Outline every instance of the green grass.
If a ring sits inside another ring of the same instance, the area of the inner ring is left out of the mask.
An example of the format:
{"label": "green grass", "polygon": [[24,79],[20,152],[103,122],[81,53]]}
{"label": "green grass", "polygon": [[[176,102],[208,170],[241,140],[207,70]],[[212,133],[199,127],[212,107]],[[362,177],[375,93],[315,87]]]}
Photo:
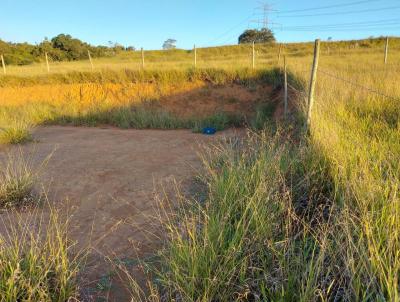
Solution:
{"label": "green grass", "polygon": [[[71,253],[71,243],[67,238],[67,225],[61,222],[57,213],[52,211],[49,217],[45,218],[36,213],[23,216],[16,214],[7,218],[3,216],[3,222],[7,229],[6,233],[0,233],[0,302],[26,301],[33,302],[39,301],[58,302],[70,301],[78,298],[78,285],[76,280],[79,262]],[[32,223],[39,223],[38,227],[32,229]]]}
{"label": "green grass", "polygon": [[55,124],[81,126],[87,126],[110,125],[125,129],[191,129],[195,132],[201,132],[205,126],[214,127],[219,131],[232,126],[238,126],[243,124],[243,119],[239,116],[234,115],[223,112],[219,112],[203,118],[198,117],[184,118],[179,117],[165,110],[158,108],[154,108],[144,105],[130,107],[124,107],[107,111],[96,112],[76,117],[64,116],[62,115],[45,123],[46,124]]}
{"label": "green grass", "polygon": [[167,247],[161,254],[160,269],[154,272],[157,281],[152,288],[159,288],[159,294],[168,300],[177,299],[184,301],[247,301],[257,299],[263,301],[311,301],[318,290],[325,298],[330,296],[328,279],[330,271],[323,265],[330,247],[325,245],[330,234],[326,230],[329,223],[318,210],[311,205],[305,207],[304,198],[315,204],[322,201],[320,195],[313,192],[323,192],[324,187],[329,194],[329,187],[323,173],[316,178],[311,178],[315,174],[325,170],[325,162],[319,157],[314,157],[314,151],[308,147],[300,147],[285,142],[286,138],[278,133],[274,135],[264,131],[259,134],[251,133],[248,139],[241,142],[229,141],[210,149],[203,159],[207,172],[203,180],[207,185],[209,194],[205,202],[194,204],[192,200],[182,200],[182,212],[171,216],[165,225],[169,240]]}

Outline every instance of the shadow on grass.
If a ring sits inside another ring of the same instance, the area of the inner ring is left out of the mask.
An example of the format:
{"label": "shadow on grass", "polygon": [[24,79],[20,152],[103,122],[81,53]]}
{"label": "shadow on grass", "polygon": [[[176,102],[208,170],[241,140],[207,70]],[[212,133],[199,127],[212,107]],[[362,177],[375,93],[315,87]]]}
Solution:
{"label": "shadow on grass", "polygon": [[243,125],[244,119],[238,115],[231,114],[221,111],[205,117],[196,117],[182,118],[165,110],[148,106],[142,104],[138,106],[114,108],[110,110],[88,113],[76,116],[61,115],[49,121],[42,122],[46,125],[62,125],[85,126],[93,127],[103,125],[109,125],[124,129],[191,129],[195,132],[201,132],[204,127],[214,127],[219,131],[231,127],[235,127]]}
{"label": "shadow on grass", "polygon": [[[75,73],[26,78],[6,77],[0,81],[0,86],[20,85],[22,90],[24,86],[46,84],[95,83],[106,89],[102,84],[109,83],[116,83],[121,84],[121,89],[129,88],[131,84],[150,83],[155,85],[155,92],[160,87],[160,92],[156,92],[154,96],[155,100],[143,100],[140,96],[126,100],[127,95],[119,96],[110,91],[110,95],[114,98],[109,100],[97,98],[92,99],[92,94],[85,95],[85,89],[81,89],[79,94],[72,97],[66,89],[65,95],[60,95],[60,103],[55,103],[47,100],[27,102],[19,108],[12,107],[0,109],[0,113],[11,118],[18,116],[34,125],[56,125],[93,126],[107,125],[123,128],[148,129],[192,129],[197,132],[201,131],[204,127],[213,127],[220,130],[230,127],[248,125],[259,128],[272,119],[275,111],[281,99],[274,98],[282,88],[282,75],[279,69],[256,71],[249,69],[234,71],[229,71],[217,69],[210,69],[198,70],[190,69],[183,71],[135,71],[131,70],[94,72],[95,73]],[[201,81],[202,85],[188,91],[164,95],[161,88],[165,84],[178,84]]]}

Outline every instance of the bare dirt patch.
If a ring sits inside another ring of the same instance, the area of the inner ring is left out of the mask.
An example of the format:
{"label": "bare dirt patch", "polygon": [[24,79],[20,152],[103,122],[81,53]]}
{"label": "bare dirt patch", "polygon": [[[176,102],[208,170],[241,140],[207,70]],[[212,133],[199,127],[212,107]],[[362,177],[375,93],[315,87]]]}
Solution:
{"label": "bare dirt patch", "polygon": [[256,105],[269,100],[273,91],[271,87],[258,85],[252,88],[249,88],[242,85],[234,84],[228,85],[206,85],[202,87],[188,91],[163,96],[158,104],[168,111],[182,117],[203,116],[208,116],[217,112],[225,112],[231,114],[239,114],[248,117],[254,113]]}
{"label": "bare dirt patch", "polygon": [[[82,128],[54,126],[39,128],[34,133],[35,143],[23,146],[23,151],[31,156],[38,164],[54,150],[52,157],[40,179],[40,185],[48,189],[49,200],[70,217],[69,237],[78,243],[78,249],[91,245],[96,249],[89,258],[88,264],[82,277],[82,293],[84,301],[91,301],[101,296],[110,301],[128,301],[126,293],[110,274],[110,265],[103,259],[107,255],[111,260],[124,259],[132,260],[152,256],[162,245],[162,236],[158,238],[150,234],[159,234],[160,226],[157,221],[157,203],[155,197],[167,194],[174,200],[175,181],[184,192],[190,192],[195,175],[203,168],[198,156],[199,144],[213,143],[218,137],[235,135],[235,130],[229,130],[212,137],[192,133],[186,130],[123,130],[112,128]],[[138,271],[137,278],[143,283],[143,278]],[[47,211],[45,206],[42,211]]]}

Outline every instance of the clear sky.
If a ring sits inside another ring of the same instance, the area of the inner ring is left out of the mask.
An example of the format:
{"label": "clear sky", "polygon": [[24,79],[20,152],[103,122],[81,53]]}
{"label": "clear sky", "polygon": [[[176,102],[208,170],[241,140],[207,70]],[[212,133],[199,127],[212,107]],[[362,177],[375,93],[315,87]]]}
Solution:
{"label": "clear sky", "polygon": [[[0,22],[0,39],[16,42],[40,42],[45,37],[52,37],[60,33],[66,33],[93,44],[107,45],[108,41],[117,42],[125,46],[143,47],[147,49],[159,49],[167,38],[177,39],[177,46],[181,48],[190,48],[196,43],[199,47],[226,44],[235,44],[239,34],[248,28],[261,27],[264,16],[263,10],[255,8],[263,6],[263,3],[257,0],[82,0],[57,1],[53,0],[0,0],[1,7]],[[273,0],[266,2],[272,6],[268,14],[269,25],[274,31],[278,40],[283,42],[310,41],[318,37],[324,39],[331,37],[335,40],[385,35],[400,35],[400,0]]]}

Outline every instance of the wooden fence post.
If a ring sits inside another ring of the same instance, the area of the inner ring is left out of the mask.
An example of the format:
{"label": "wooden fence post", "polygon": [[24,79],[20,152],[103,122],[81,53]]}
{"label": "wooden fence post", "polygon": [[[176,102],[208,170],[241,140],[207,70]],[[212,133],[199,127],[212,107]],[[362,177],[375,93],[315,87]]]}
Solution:
{"label": "wooden fence post", "polygon": [[145,49],[141,48],[142,63],[142,67],[143,71],[145,67],[145,61],[144,50]]}
{"label": "wooden fence post", "polygon": [[255,69],[255,43],[253,40],[252,47],[252,69]]}
{"label": "wooden fence post", "polygon": [[389,41],[389,37],[386,38],[385,48],[384,63],[387,64],[388,55]]}
{"label": "wooden fence post", "polygon": [[287,67],[286,56],[284,56],[284,116],[285,120],[287,118],[288,110],[288,88],[287,71]]}
{"label": "wooden fence post", "polygon": [[91,55],[89,49],[88,52],[88,56],[91,66],[92,72],[94,69],[94,65],[93,64]]}
{"label": "wooden fence post", "polygon": [[281,55],[282,49],[282,45],[280,42],[279,46],[278,55],[278,67],[280,67]]}
{"label": "wooden fence post", "polygon": [[6,75],[6,67],[4,59],[4,57],[5,56],[1,55],[1,59],[3,70],[4,75]]}
{"label": "wooden fence post", "polygon": [[197,49],[195,44],[194,46],[194,66],[196,69],[197,65]]}
{"label": "wooden fence post", "polygon": [[45,53],[45,56],[47,69],[48,74],[50,72],[50,68],[48,59],[48,55],[46,51]]}
{"label": "wooden fence post", "polygon": [[310,126],[311,122],[311,118],[312,110],[314,102],[314,96],[317,77],[318,64],[319,60],[320,45],[320,41],[318,38],[316,41],[315,39],[314,55],[312,71],[311,75],[309,91],[308,100],[308,108],[306,126],[306,130],[308,130]]}

